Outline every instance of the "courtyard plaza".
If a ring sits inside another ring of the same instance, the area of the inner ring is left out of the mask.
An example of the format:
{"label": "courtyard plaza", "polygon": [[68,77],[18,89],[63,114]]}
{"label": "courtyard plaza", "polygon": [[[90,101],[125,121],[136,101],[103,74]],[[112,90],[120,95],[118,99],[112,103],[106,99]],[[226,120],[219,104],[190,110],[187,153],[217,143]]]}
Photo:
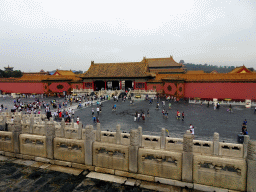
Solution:
{"label": "courtyard plaza", "polygon": [[[115,131],[118,124],[121,124],[121,131],[129,133],[131,129],[137,128],[141,125],[144,135],[160,135],[162,127],[166,129],[166,135],[177,138],[182,138],[184,134],[189,128],[190,124],[194,125],[195,133],[195,140],[212,140],[214,132],[218,132],[220,136],[220,141],[223,141],[227,143],[237,143],[237,136],[241,131],[243,121],[247,118],[247,129],[251,139],[256,139],[256,133],[253,131],[256,124],[254,109],[255,108],[247,109],[243,106],[232,106],[232,113],[226,111],[230,106],[220,106],[220,108],[215,110],[211,104],[208,108],[207,105],[191,104],[182,101],[178,103],[171,100],[171,109],[169,109],[169,102],[165,100],[165,107],[162,106],[162,100],[154,100],[150,106],[149,101],[139,100],[134,100],[133,106],[130,104],[130,100],[128,99],[124,102],[119,97],[118,103],[112,99],[110,100],[103,100],[101,110],[103,111],[97,116],[97,110],[96,99],[91,106],[86,106],[82,102],[82,109],[77,109],[78,103],[72,101],[72,106],[69,102],[66,109],[70,108],[75,110],[74,121],[76,122],[77,115],[85,128],[86,125],[93,125],[96,130],[96,125],[93,121],[92,114],[92,109],[94,109],[94,115],[100,119],[101,130]],[[13,98],[7,98],[0,98],[0,103],[7,107],[9,112],[13,106]],[[65,101],[65,98],[56,98],[50,97],[48,98],[39,98],[41,102],[42,100],[49,104],[51,100],[55,99],[57,104]],[[134,117],[137,111],[139,113],[144,112],[145,116],[145,120],[134,121]],[[177,109],[180,113],[184,112],[185,116],[184,121],[176,119]],[[21,98],[21,102],[29,103],[34,102],[36,98]],[[164,118],[162,114],[163,109],[168,110],[168,119]],[[113,104],[116,104],[116,111],[112,111]],[[57,110],[51,106],[50,109],[52,113]],[[156,109],[157,101],[159,102],[159,109]],[[45,113],[44,108],[41,108],[42,113]],[[149,109],[149,117],[147,117],[147,112]],[[61,111],[65,108],[62,106]]]}
{"label": "courtyard plaza", "polygon": [[[172,137],[182,138],[184,134],[189,128],[190,124],[194,125],[195,133],[195,140],[212,140],[214,132],[218,132],[220,136],[220,141],[223,141],[227,143],[237,143],[237,136],[241,131],[243,121],[247,118],[247,128],[251,139],[256,139],[256,133],[253,131],[256,124],[254,109],[247,109],[243,106],[232,106],[232,112],[227,112],[228,106],[222,106],[218,109],[214,110],[213,106],[191,104],[183,102],[179,102],[179,103],[171,101],[171,110],[168,106],[169,102],[165,101],[165,107],[162,107],[162,100],[158,101],[161,108],[156,109],[157,103],[156,99],[151,106],[148,101],[140,100],[135,100],[133,105],[130,105],[130,100],[123,101],[119,98],[118,102],[112,100],[101,103],[103,104],[102,111],[98,117],[101,125],[101,129],[104,130],[115,131],[117,123],[121,125],[121,131],[128,132],[132,129],[137,128],[141,125],[144,135],[161,135],[161,129],[164,128],[168,130],[166,134]],[[80,109],[75,111],[75,119],[78,115],[84,125],[93,124],[96,130],[96,124],[93,123],[92,116],[92,107],[94,110],[95,117],[97,117],[96,104],[82,109]],[[135,112],[141,113],[143,111],[146,116],[144,122],[141,117],[139,121],[134,121]],[[181,119],[177,120],[176,115],[178,109],[181,115],[183,111],[185,115],[184,121]],[[163,108],[168,111],[168,119],[164,118],[162,113]],[[116,104],[117,110],[112,112],[112,106]],[[147,110],[149,109],[150,117],[147,117]]]}

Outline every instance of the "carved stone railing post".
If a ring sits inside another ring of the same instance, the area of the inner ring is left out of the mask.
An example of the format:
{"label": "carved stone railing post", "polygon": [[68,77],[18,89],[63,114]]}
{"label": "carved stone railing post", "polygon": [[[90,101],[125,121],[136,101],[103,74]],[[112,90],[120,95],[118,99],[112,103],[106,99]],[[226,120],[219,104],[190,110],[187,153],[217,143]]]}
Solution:
{"label": "carved stone railing post", "polygon": [[219,155],[219,133],[215,132],[214,134],[213,143],[213,155]]}
{"label": "carved stone railing post", "polygon": [[19,136],[22,132],[22,129],[21,120],[19,116],[16,116],[14,119],[14,127],[12,131],[13,137],[13,145],[14,153],[20,153],[20,147]]}
{"label": "carved stone railing post", "polygon": [[96,141],[99,142],[101,141],[101,132],[100,123],[97,123],[96,137]]}
{"label": "carved stone railing post", "polygon": [[30,120],[29,131],[30,134],[33,134],[34,120],[34,116],[31,114]]}
{"label": "carved stone railing post", "polygon": [[76,139],[80,139],[78,140],[82,139],[82,122],[80,120],[78,127],[78,138]]}
{"label": "carved stone railing post", "polygon": [[47,158],[52,159],[54,158],[54,145],[53,141],[54,143],[55,131],[55,126],[52,118],[50,118],[50,122],[49,120],[46,124],[46,152]]}
{"label": "carved stone railing post", "polygon": [[139,147],[142,147],[142,127],[140,126],[138,127],[139,135]]}
{"label": "carved stone railing post", "polygon": [[132,129],[130,133],[130,138],[129,155],[129,172],[137,173],[138,169],[138,157],[139,141],[139,130]]}
{"label": "carved stone railing post", "polygon": [[42,123],[42,116],[43,115],[39,114],[39,125],[43,124]]}
{"label": "carved stone railing post", "polygon": [[116,144],[121,144],[121,127],[119,123],[116,127]]}
{"label": "carved stone railing post", "polygon": [[65,138],[65,123],[64,118],[62,118],[60,132],[60,136],[61,138]]}
{"label": "carved stone railing post", "polygon": [[250,139],[249,135],[244,135],[243,149],[243,157],[246,158],[247,157],[248,147],[248,143]]}
{"label": "carved stone railing post", "polygon": [[2,126],[3,124],[3,129],[4,131],[8,131],[8,128],[6,122],[7,124],[7,117],[5,116],[3,116],[3,122]]}
{"label": "carved stone railing post", "polygon": [[87,125],[85,129],[85,141],[84,146],[85,144],[85,164],[88,165],[92,166],[93,164],[93,157],[92,159],[93,151],[93,145],[94,137],[93,126],[91,125]]}
{"label": "carved stone railing post", "polygon": [[193,174],[192,169],[193,171],[193,135],[191,134],[189,130],[187,130],[183,137],[183,147],[182,164],[182,181],[187,182],[193,182]]}
{"label": "carved stone railing post", "polygon": [[250,192],[256,191],[256,158],[256,141],[254,140],[249,140],[248,145],[247,163],[247,191]]}
{"label": "carved stone railing post", "polygon": [[74,119],[72,117],[71,121],[71,125],[73,129],[74,127]]}
{"label": "carved stone railing post", "polygon": [[165,140],[166,142],[166,129],[164,128],[162,128],[161,133],[161,137],[160,142],[161,140],[160,147],[161,149],[165,149],[165,144],[166,146],[165,142],[166,144]]}

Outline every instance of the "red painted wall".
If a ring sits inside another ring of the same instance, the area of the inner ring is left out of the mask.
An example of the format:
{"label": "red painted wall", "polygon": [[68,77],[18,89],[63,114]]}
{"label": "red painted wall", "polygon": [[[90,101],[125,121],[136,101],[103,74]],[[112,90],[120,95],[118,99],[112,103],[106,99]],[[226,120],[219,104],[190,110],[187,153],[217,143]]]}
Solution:
{"label": "red painted wall", "polygon": [[177,95],[178,97],[182,97],[183,99],[184,95],[184,87],[185,87],[184,83],[178,83],[177,86]]}
{"label": "red painted wall", "polygon": [[221,98],[242,99],[256,99],[256,83],[185,83],[185,92],[184,97],[188,97],[192,98],[196,97],[205,98]]}
{"label": "red painted wall", "polygon": [[2,92],[11,93],[35,93],[40,94],[44,93],[44,90],[43,83],[34,83],[28,82],[24,83],[4,82],[0,82],[0,89]]}
{"label": "red painted wall", "polygon": [[176,90],[177,92],[177,88],[175,84],[176,83],[169,83],[165,82],[163,88],[165,94],[170,95],[175,95]]}
{"label": "red painted wall", "polygon": [[72,89],[83,89],[83,83],[76,83],[71,85]]}
{"label": "red painted wall", "polygon": [[156,91],[160,91],[163,90],[163,86],[161,82],[161,84],[153,84],[147,83],[147,90],[152,90],[156,89]]}
{"label": "red painted wall", "polygon": [[[57,82],[55,83],[56,82],[52,83],[49,85],[49,90],[50,90],[54,93],[60,93],[64,91],[68,91],[68,90],[71,86],[66,82]],[[58,90],[57,86],[61,86],[64,88],[59,89]]]}

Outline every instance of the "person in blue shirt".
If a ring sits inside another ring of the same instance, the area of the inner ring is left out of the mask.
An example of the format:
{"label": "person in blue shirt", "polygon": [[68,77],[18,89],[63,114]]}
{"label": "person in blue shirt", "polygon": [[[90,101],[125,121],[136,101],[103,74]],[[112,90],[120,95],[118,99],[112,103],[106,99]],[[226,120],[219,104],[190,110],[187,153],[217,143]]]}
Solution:
{"label": "person in blue shirt", "polygon": [[247,126],[247,120],[245,119],[243,123]]}
{"label": "person in blue shirt", "polygon": [[96,123],[96,118],[97,117],[93,116],[93,122]]}

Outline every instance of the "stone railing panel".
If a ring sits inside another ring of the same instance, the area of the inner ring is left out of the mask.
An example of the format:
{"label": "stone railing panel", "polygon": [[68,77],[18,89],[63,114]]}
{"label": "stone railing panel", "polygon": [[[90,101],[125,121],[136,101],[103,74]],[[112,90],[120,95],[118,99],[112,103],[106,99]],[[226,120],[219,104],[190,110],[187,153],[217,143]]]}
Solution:
{"label": "stone railing panel", "polygon": [[20,137],[20,153],[22,154],[34,156],[41,157],[46,157],[46,136],[35,135],[29,134],[20,134],[19,139]]}
{"label": "stone railing panel", "polygon": [[224,188],[240,191],[245,191],[246,187],[246,161],[242,159],[232,159],[217,157],[197,155],[194,155],[193,166],[193,182],[199,184],[211,186],[215,187]]}
{"label": "stone railing panel", "polygon": [[121,144],[124,145],[130,145],[130,134],[128,133],[121,133]]}
{"label": "stone railing panel", "polygon": [[55,125],[55,137],[61,137],[61,129],[60,131],[61,127],[60,125]]}
{"label": "stone railing panel", "polygon": [[159,149],[160,149],[161,142],[160,141],[160,136],[154,136],[146,135],[142,135],[142,146],[146,148]]}
{"label": "stone railing panel", "polygon": [[84,144],[84,140],[69,139],[61,138],[54,138],[54,158],[60,160],[78,163],[84,164],[85,160],[85,153]]}
{"label": "stone railing panel", "polygon": [[220,142],[219,145],[219,155],[224,156],[234,157],[243,158],[243,145],[241,144],[226,143]]}
{"label": "stone railing panel", "polygon": [[76,128],[69,128],[65,127],[64,131],[65,131],[64,135],[65,133],[65,138],[70,139],[76,139],[78,136],[78,129]]}
{"label": "stone railing panel", "polygon": [[213,153],[213,142],[211,141],[194,140],[193,140],[193,152],[203,154],[207,154],[212,155]]}
{"label": "stone railing panel", "polygon": [[30,123],[28,123],[25,121],[23,122],[22,123],[22,134],[29,134]]}
{"label": "stone railing panel", "polygon": [[0,151],[14,152],[12,151],[14,151],[13,144],[13,139],[12,132],[10,132],[0,131]]}
{"label": "stone railing panel", "polygon": [[110,143],[114,143],[112,144],[116,143],[116,132],[105,131],[101,131],[101,142]]}
{"label": "stone railing panel", "polygon": [[99,167],[118,170],[127,171],[129,170],[129,146],[119,145],[115,144],[98,142],[94,142],[93,145],[93,165]]}
{"label": "stone railing panel", "polygon": [[141,148],[139,149],[138,158],[138,172],[141,174],[148,175],[165,178],[177,180],[181,180],[182,172],[182,153],[176,152],[172,152],[164,150],[158,150]]}
{"label": "stone railing panel", "polygon": [[179,138],[174,138],[166,137],[166,150],[177,151],[183,151],[183,139]]}
{"label": "stone railing panel", "polygon": [[8,131],[12,132],[14,129],[14,123],[12,122],[8,122],[7,120],[7,123]]}
{"label": "stone railing panel", "polygon": [[45,125],[40,125],[37,123],[38,124],[34,124],[33,129],[33,134],[38,135],[45,135]]}

